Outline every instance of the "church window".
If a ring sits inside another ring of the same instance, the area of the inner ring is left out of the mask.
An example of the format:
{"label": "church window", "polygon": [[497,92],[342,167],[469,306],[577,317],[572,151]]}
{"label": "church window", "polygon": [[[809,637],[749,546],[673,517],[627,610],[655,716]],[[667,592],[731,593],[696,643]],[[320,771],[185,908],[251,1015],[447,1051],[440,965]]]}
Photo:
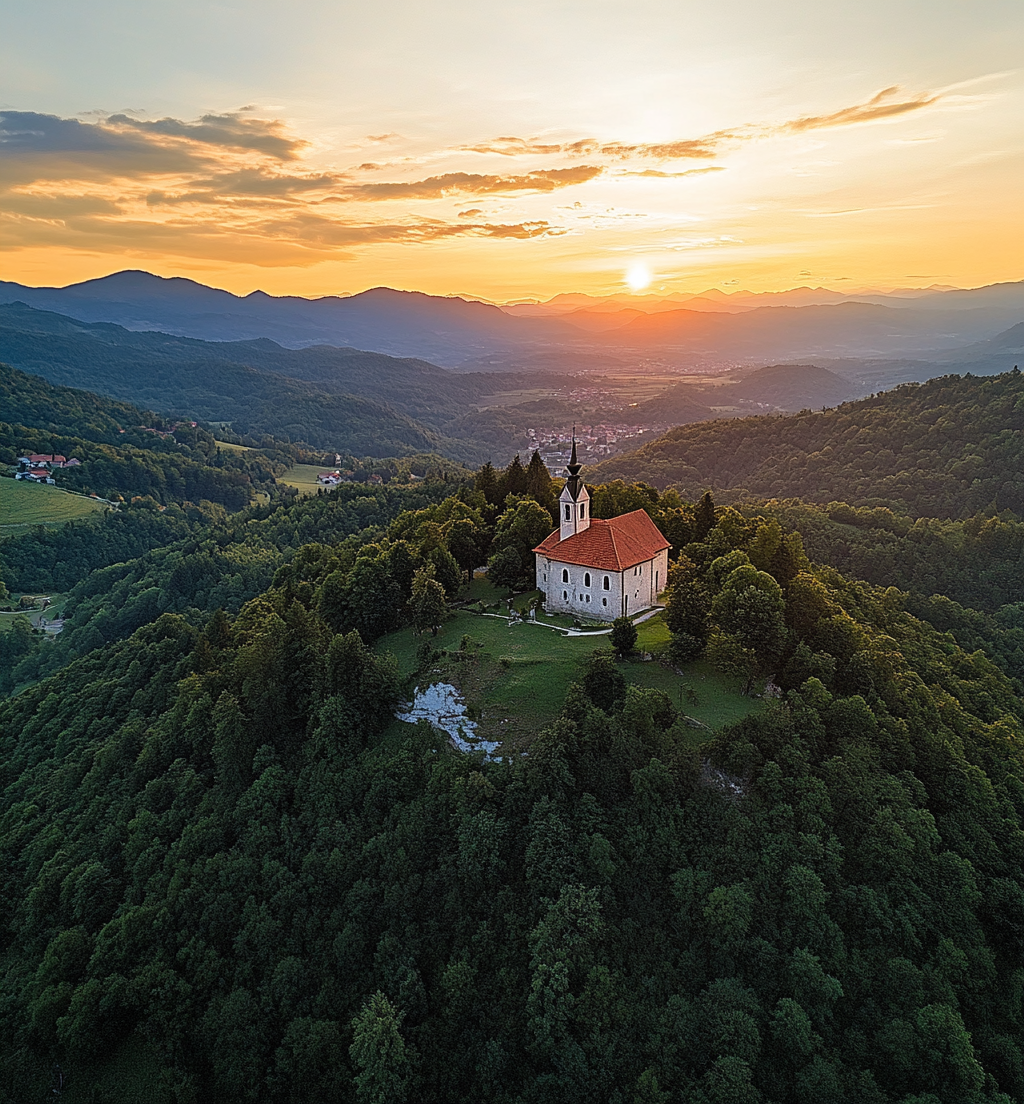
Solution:
{"label": "church window", "polygon": [[569,504],[565,504],[565,521],[571,520],[571,508]]}
{"label": "church window", "polygon": [[569,582],[569,574],[567,569],[563,569],[562,576],[562,581],[565,583]]}
{"label": "church window", "polygon": [[603,578],[603,590],[610,590],[610,578],[606,574]]}
{"label": "church window", "polygon": [[591,584],[591,577],[589,572],[586,572],[584,578],[584,586],[589,588]]}
{"label": "church window", "polygon": [[568,596],[567,591],[563,591],[563,600],[568,600]]}
{"label": "church window", "polygon": [[607,603],[607,598],[603,598],[602,601],[603,606],[607,607],[608,601]]}

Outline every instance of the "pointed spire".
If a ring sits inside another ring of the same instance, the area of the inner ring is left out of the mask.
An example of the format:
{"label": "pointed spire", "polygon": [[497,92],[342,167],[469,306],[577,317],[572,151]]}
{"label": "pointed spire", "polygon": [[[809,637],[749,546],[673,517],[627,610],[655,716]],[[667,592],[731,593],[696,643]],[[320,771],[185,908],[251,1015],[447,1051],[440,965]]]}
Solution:
{"label": "pointed spire", "polygon": [[577,477],[582,466],[579,463],[577,457],[577,446],[575,434],[575,423],[573,427],[571,456],[568,467],[569,474]]}
{"label": "pointed spire", "polygon": [[567,479],[566,484],[573,500],[578,499],[581,482],[579,475],[582,465],[578,462],[577,455],[577,448],[575,434],[575,424],[573,430],[571,455],[570,460],[567,466]]}

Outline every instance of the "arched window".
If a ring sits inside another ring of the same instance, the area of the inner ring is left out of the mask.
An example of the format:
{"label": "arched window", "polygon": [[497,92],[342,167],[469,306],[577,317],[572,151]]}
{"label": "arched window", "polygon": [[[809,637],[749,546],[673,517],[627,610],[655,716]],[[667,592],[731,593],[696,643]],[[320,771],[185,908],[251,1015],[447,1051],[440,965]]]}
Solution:
{"label": "arched window", "polygon": [[610,579],[608,575],[603,576],[603,590],[610,590]]}
{"label": "arched window", "polygon": [[567,600],[568,596],[567,591],[563,591],[563,600]]}
{"label": "arched window", "polygon": [[562,580],[565,584],[569,582],[569,574],[567,569],[563,569],[562,574]]}
{"label": "arched window", "polygon": [[602,601],[603,606],[607,606],[608,603],[607,598],[603,598]]}
{"label": "arched window", "polygon": [[565,521],[571,520],[571,508],[569,504],[565,504],[564,511],[565,509]]}
{"label": "arched window", "polygon": [[591,577],[589,572],[586,572],[584,578],[584,586],[589,588],[591,584]]}

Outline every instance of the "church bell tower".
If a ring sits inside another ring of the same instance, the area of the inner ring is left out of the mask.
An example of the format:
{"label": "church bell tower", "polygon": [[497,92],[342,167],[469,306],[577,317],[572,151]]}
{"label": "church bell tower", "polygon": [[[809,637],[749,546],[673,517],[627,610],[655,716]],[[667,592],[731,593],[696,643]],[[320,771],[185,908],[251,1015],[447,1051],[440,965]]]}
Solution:
{"label": "church bell tower", "polygon": [[564,540],[571,536],[584,531],[590,526],[590,495],[580,477],[581,465],[577,459],[577,451],[574,428],[571,455],[566,471],[566,483],[559,500],[560,522],[560,540]]}

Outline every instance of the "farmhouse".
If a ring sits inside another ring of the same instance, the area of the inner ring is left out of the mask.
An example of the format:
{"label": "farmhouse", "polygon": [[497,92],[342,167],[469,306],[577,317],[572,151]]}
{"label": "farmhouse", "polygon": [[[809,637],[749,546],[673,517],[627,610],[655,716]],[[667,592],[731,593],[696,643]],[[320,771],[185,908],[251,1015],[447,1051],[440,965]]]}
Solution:
{"label": "farmhouse", "polygon": [[565,486],[559,499],[560,525],[536,549],[536,582],[544,597],[548,612],[566,612],[608,622],[653,606],[667,579],[669,543],[643,509],[606,520],[590,518],[590,496],[580,477],[574,438]]}

